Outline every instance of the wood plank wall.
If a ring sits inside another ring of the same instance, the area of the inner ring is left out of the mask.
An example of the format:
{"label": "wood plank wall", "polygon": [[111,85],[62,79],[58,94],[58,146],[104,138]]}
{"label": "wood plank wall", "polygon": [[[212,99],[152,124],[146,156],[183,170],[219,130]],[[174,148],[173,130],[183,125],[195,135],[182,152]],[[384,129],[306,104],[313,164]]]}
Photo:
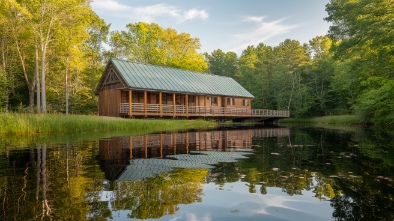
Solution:
{"label": "wood plank wall", "polygon": [[108,116],[119,117],[121,98],[121,91],[116,89],[111,89],[107,90],[104,90],[99,92],[99,115],[102,116]]}

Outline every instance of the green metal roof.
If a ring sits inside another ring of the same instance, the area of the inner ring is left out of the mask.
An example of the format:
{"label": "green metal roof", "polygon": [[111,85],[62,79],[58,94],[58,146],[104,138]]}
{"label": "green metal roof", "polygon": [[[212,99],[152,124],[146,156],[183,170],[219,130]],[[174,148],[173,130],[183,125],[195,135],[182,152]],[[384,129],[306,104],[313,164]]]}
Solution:
{"label": "green metal roof", "polygon": [[114,66],[130,88],[135,89],[144,89],[160,91],[164,91],[182,93],[214,95],[254,98],[255,97],[245,89],[237,82],[233,79],[229,77],[207,74],[185,70],[160,66],[139,63],[116,59],[111,59],[111,61]]}

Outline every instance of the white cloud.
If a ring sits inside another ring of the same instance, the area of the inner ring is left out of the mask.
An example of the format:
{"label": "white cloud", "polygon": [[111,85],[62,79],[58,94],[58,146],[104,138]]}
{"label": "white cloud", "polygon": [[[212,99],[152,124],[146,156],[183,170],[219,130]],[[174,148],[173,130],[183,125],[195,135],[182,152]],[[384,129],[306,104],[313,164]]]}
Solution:
{"label": "white cloud", "polygon": [[208,18],[208,13],[204,10],[190,9],[192,10],[185,11],[183,14],[183,18],[186,20],[200,19],[205,20]]}
{"label": "white cloud", "polygon": [[233,48],[228,51],[234,51],[236,52],[247,48],[247,46],[256,45],[270,39],[282,34],[287,33],[292,30],[300,26],[298,25],[288,25],[284,24],[285,18],[273,21],[265,22],[266,17],[262,16],[261,17],[247,16],[242,19],[243,23],[244,22],[252,23],[251,31],[240,34],[233,35],[234,41],[237,42]]}
{"label": "white cloud", "polygon": [[243,20],[247,22],[250,21],[259,23],[263,21],[266,17],[264,16],[258,16],[260,17],[252,16],[247,16],[246,18],[245,16]]}
{"label": "white cloud", "polygon": [[129,6],[123,5],[113,0],[93,0],[92,3],[92,7],[95,9],[102,10],[110,12],[116,11],[120,11],[123,12],[129,10],[130,8]]}
{"label": "white cloud", "polygon": [[129,19],[136,22],[136,21],[153,22],[159,19],[167,18],[174,19],[176,22],[181,23],[189,20],[193,20],[198,19],[205,20],[209,17],[207,12],[205,10],[195,9],[184,10],[178,7],[170,5],[164,4],[157,4],[153,5],[141,6],[136,7],[122,4],[114,0],[94,0],[92,3],[92,7],[96,12],[96,10],[114,16]]}
{"label": "white cloud", "polygon": [[267,214],[265,215],[271,214],[268,212],[268,208],[272,207],[273,208],[282,208],[295,211],[299,211],[299,209],[295,208],[294,205],[292,206],[288,204],[294,203],[292,204],[303,203],[308,203],[308,201],[304,200],[302,200],[292,199],[287,196],[278,196],[267,194],[269,195],[260,195],[258,196],[259,202],[261,208],[256,210],[250,210],[254,212],[254,213],[261,214]]}
{"label": "white cloud", "polygon": [[199,218],[195,213],[188,213],[182,214],[181,212],[181,215],[178,215],[176,214],[171,217],[170,221],[186,220],[191,221],[211,221],[212,219],[209,214],[200,214],[198,215],[203,217]]}

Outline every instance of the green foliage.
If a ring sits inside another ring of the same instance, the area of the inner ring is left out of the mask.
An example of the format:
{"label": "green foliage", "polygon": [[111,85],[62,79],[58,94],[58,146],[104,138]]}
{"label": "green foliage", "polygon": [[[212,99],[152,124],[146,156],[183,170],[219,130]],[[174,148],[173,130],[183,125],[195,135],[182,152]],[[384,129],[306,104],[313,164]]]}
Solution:
{"label": "green foliage", "polygon": [[179,208],[178,204],[189,204],[202,201],[203,190],[202,186],[205,182],[205,178],[208,173],[208,169],[175,169],[174,171],[164,174],[160,174],[153,178],[142,181],[132,181],[120,182],[115,188],[117,195],[111,206],[117,210],[128,210],[132,211],[129,215],[130,218],[145,219],[157,219],[166,215],[174,215]]}
{"label": "green foliage", "polygon": [[143,63],[159,65],[195,71],[204,72],[207,70],[207,64],[204,60],[203,54],[198,53],[197,50],[200,49],[200,43],[198,38],[192,38],[190,34],[184,33],[177,34],[176,30],[170,28],[164,29],[157,24],[151,23],[138,22],[134,24],[127,24],[127,31],[115,31],[111,33],[110,41],[111,49],[107,56],[111,57],[120,58]]}
{"label": "green foliage", "polygon": [[212,74],[230,77],[235,77],[238,73],[238,57],[236,53],[232,52],[224,52],[220,49],[216,49],[218,50],[214,50],[211,54],[206,53],[205,58],[209,64],[208,72]]}
{"label": "green foliage", "polygon": [[6,79],[5,72],[4,74],[2,70],[0,70],[0,108],[3,107],[4,107],[8,95],[7,90],[10,86],[8,80]]}
{"label": "green foliage", "polygon": [[362,116],[369,121],[380,124],[385,124],[394,122],[394,95],[393,91],[394,85],[394,80],[387,80],[383,78],[379,77],[369,77],[367,84],[367,89],[362,92],[358,98],[357,103],[355,106]]}
{"label": "green foliage", "polygon": [[[97,101],[93,95],[93,91],[97,83],[98,74],[101,70],[103,58],[102,42],[106,40],[109,26],[104,23],[92,10],[88,2],[81,0],[57,1],[47,1],[25,0],[21,1],[5,0],[1,2],[0,13],[0,42],[2,71],[13,84],[8,90],[10,109],[17,110],[17,106],[22,102],[25,107],[29,103],[29,112],[33,112],[36,98],[35,92],[40,88],[40,108],[35,108],[38,112],[42,111],[46,112],[47,101],[49,112],[64,112],[69,106],[73,106],[73,113],[91,113],[96,111],[90,107],[97,105]],[[70,105],[66,105],[67,97],[72,101]],[[79,106],[82,102],[84,105]]]}
{"label": "green foliage", "polygon": [[389,27],[394,17],[393,13],[394,5],[393,1],[377,0],[362,0],[351,1],[331,0],[326,9],[329,15],[326,19],[334,24],[330,27],[330,36],[336,42],[333,49],[336,57],[340,63],[341,70],[335,74],[334,80],[334,85],[337,90],[343,92],[347,91],[350,104],[354,111],[365,117],[365,119],[374,123],[394,123],[393,119],[392,110],[393,105],[392,100],[393,96],[392,89],[393,85],[392,80],[394,73],[392,68],[394,64],[393,54],[394,46],[393,42],[394,34]]}

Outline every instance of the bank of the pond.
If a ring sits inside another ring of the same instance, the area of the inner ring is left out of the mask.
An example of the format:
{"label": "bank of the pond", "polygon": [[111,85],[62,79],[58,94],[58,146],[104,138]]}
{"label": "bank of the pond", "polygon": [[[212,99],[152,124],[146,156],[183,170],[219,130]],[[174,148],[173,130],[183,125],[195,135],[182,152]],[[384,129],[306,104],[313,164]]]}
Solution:
{"label": "bank of the pond", "polygon": [[178,130],[211,128],[216,127],[214,122],[199,120],[162,120],[128,119],[108,117],[77,115],[30,114],[12,114],[0,114],[0,135],[21,134],[52,133],[70,133],[91,132],[114,131],[130,131],[130,132],[139,130],[152,132]]}
{"label": "bank of the pond", "polygon": [[362,117],[355,115],[337,115],[333,116],[325,116],[321,117],[305,118],[292,118],[282,119],[278,122],[283,123],[301,123],[320,124],[340,124],[355,125],[359,125],[366,124],[368,123],[364,121]]}

